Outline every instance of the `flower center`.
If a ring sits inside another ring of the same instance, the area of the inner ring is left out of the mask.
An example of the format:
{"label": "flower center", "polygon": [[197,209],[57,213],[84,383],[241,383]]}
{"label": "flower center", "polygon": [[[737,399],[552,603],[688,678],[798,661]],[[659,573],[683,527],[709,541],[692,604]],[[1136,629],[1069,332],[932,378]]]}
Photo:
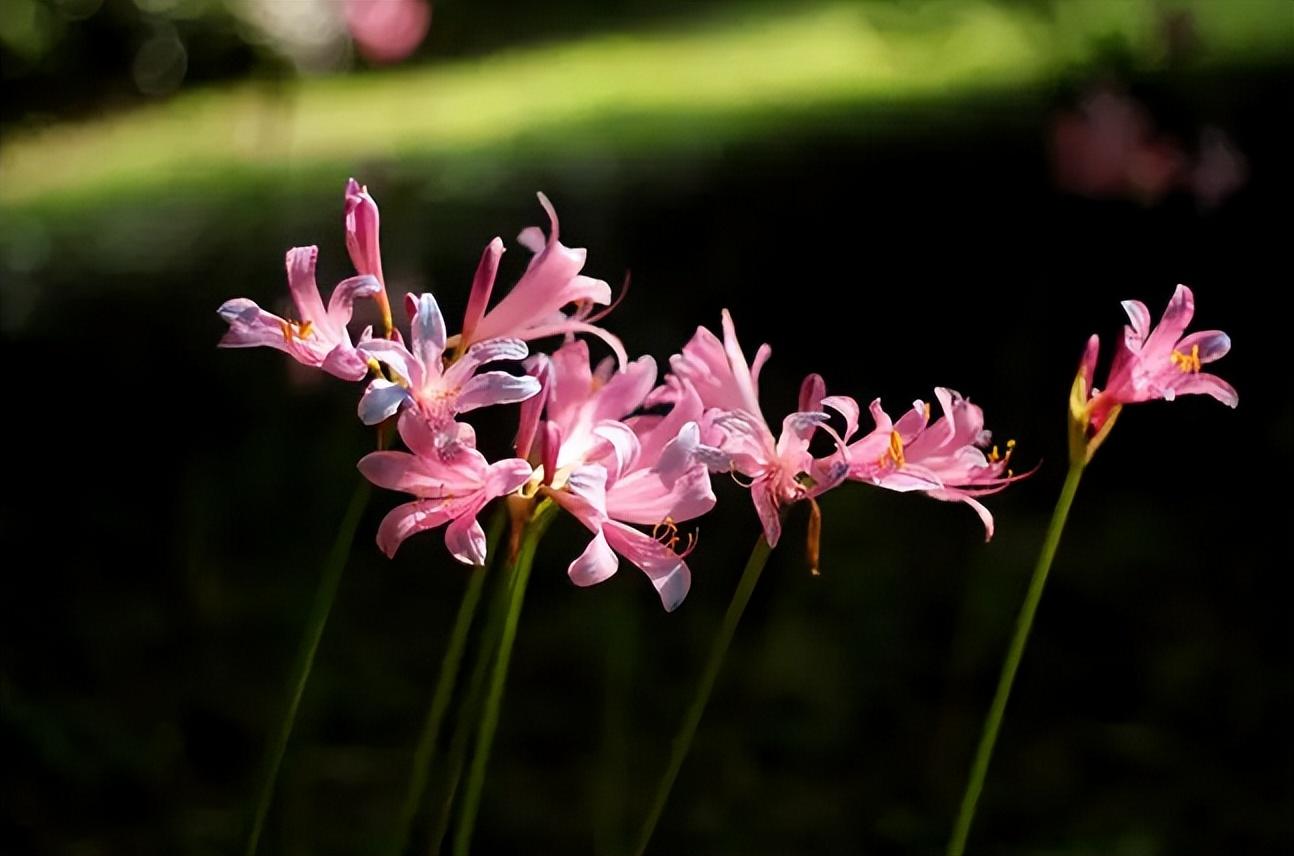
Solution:
{"label": "flower center", "polygon": [[681,551],[678,547],[679,543],[685,539],[678,535],[679,530],[677,525],[670,516],[666,516],[663,520],[654,526],[652,532],[652,537],[672,552],[676,553],[681,558],[688,556],[695,548],[698,541],[698,536],[696,532],[688,532],[685,537],[686,543]]}
{"label": "flower center", "polygon": [[1193,344],[1189,355],[1181,353],[1175,350],[1172,353],[1170,358],[1172,364],[1177,366],[1184,373],[1199,373],[1201,370],[1201,362],[1199,354],[1199,344]]}

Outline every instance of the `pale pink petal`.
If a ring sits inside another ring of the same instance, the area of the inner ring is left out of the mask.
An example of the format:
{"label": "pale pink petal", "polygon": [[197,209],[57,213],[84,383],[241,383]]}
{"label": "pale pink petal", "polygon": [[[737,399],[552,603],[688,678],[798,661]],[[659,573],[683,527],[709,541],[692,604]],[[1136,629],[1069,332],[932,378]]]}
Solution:
{"label": "pale pink petal", "polygon": [[588,465],[575,468],[571,473],[563,489],[554,491],[551,495],[554,500],[591,530],[596,530],[607,517],[606,500],[606,486],[607,474],[605,468],[599,465]]}
{"label": "pale pink petal", "polygon": [[539,381],[529,376],[515,376],[506,372],[496,371],[476,375],[461,388],[455,402],[455,412],[462,413],[487,406],[516,403],[525,400],[538,393],[540,389]]}
{"label": "pale pink petal", "polygon": [[1151,323],[1151,316],[1149,310],[1145,304],[1138,300],[1125,300],[1121,304],[1130,320],[1130,324],[1125,328],[1124,342],[1132,350],[1139,350],[1143,344],[1150,331]]}
{"label": "pale pink petal", "polygon": [[579,586],[589,586],[605,581],[617,571],[619,561],[609,544],[603,530],[599,528],[581,555],[571,563],[568,569],[568,575],[572,582]]}
{"label": "pale pink petal", "polygon": [[446,385],[450,387],[460,387],[484,364],[499,361],[520,361],[527,357],[529,351],[524,341],[513,338],[511,339],[495,339],[474,344],[455,362],[446,370],[443,377]]}
{"label": "pale pink petal", "polygon": [[729,363],[732,381],[742,402],[742,408],[763,419],[759,404],[757,390],[735,332],[735,326],[727,309],[723,309],[721,319],[724,336],[723,347]]}
{"label": "pale pink petal", "polygon": [[379,451],[368,453],[356,464],[362,475],[376,486],[391,490],[409,493],[425,498],[447,498],[463,491],[465,486],[469,491],[473,485],[464,486],[455,473],[433,471],[428,465],[427,460],[408,453],[397,451]]}
{"label": "pale pink petal", "polygon": [[440,377],[442,373],[441,358],[445,349],[447,337],[444,319],[437,302],[431,293],[424,293],[418,296],[406,295],[406,309],[411,317],[411,344],[410,351],[421,364],[425,372],[432,377]]}
{"label": "pale pink petal", "polygon": [[1099,338],[1097,334],[1093,334],[1089,338],[1082,356],[1080,360],[1079,373],[1084,379],[1085,394],[1090,395],[1092,391],[1094,374],[1099,352]]}
{"label": "pale pink petal", "polygon": [[482,489],[483,493],[490,498],[504,496],[511,493],[521,487],[530,477],[533,469],[527,461],[517,458],[500,460],[490,465]]}
{"label": "pale pink petal", "polygon": [[332,329],[326,314],[315,278],[318,249],[314,246],[292,248],[288,251],[285,258],[289,289],[301,320],[307,320],[326,328],[330,334],[337,332]]}
{"label": "pale pink petal", "polygon": [[621,420],[642,406],[648,394],[655,385],[657,371],[654,359],[649,356],[643,356],[629,364],[625,369],[611,378],[597,393],[595,408],[593,412],[593,420]]}
{"label": "pale pink petal", "polygon": [[552,354],[550,360],[551,379],[549,389],[548,420],[564,426],[570,426],[575,418],[575,414],[589,398],[593,384],[587,342],[576,340],[565,344]]}
{"label": "pale pink petal", "polygon": [[612,484],[623,473],[631,469],[638,458],[640,449],[638,439],[630,427],[623,423],[611,420],[605,420],[594,426],[592,434],[600,441],[588,455],[589,461],[603,464],[608,469],[607,484]]}
{"label": "pale pink petal", "polygon": [[1149,358],[1162,352],[1165,356],[1180,338],[1193,317],[1194,311],[1193,293],[1187,286],[1179,284],[1159,323],[1147,337],[1143,350]]}
{"label": "pale pink petal", "polygon": [[848,396],[831,396],[820,399],[820,408],[830,408],[840,414],[845,420],[845,431],[842,436],[844,441],[848,442],[858,430],[860,415],[860,408],[856,400]]}
{"label": "pale pink petal", "polygon": [[364,425],[377,425],[394,415],[405,402],[412,400],[409,391],[404,387],[381,378],[376,378],[369,383],[359,402],[357,415]]}
{"label": "pale pink petal", "polygon": [[388,366],[400,377],[405,379],[413,388],[421,388],[424,377],[422,368],[415,357],[399,341],[377,338],[361,342],[357,349],[363,355],[370,356],[383,364]]}
{"label": "pale pink petal", "polygon": [[480,509],[468,509],[453,520],[446,529],[445,536],[446,546],[453,557],[466,565],[483,566],[486,559],[487,542],[485,533],[475,516]]}
{"label": "pale pink petal", "polygon": [[218,315],[231,326],[217,346],[227,348],[236,348],[266,346],[287,351],[283,329],[284,319],[263,310],[252,301],[244,298],[236,298],[227,301],[218,308]]}
{"label": "pale pink petal", "polygon": [[[1229,407],[1234,408],[1238,405],[1238,393],[1230,384],[1218,377],[1207,373],[1184,374],[1181,379],[1172,386],[1172,392],[1178,395],[1185,394],[1207,394]],[[1170,396],[1165,397],[1171,400]]]}
{"label": "pale pink petal", "polygon": [[355,300],[372,297],[381,292],[382,288],[378,280],[372,276],[362,275],[343,280],[335,288],[331,295],[326,315],[333,327],[340,331],[344,332],[352,317]]}
{"label": "pale pink petal", "polygon": [[446,504],[439,500],[421,500],[397,506],[386,515],[379,526],[377,537],[378,547],[389,557],[393,557],[401,543],[407,538],[416,533],[441,526],[450,519]]}
{"label": "pale pink petal", "polygon": [[1199,359],[1202,364],[1210,363],[1226,355],[1232,346],[1228,335],[1221,331],[1211,330],[1197,332],[1186,336],[1176,345],[1175,350],[1184,355],[1190,355],[1195,345],[1199,347]]}
{"label": "pale pink petal", "polygon": [[607,521],[602,528],[607,541],[614,550],[639,568],[648,576],[659,595],[666,611],[672,611],[680,605],[690,589],[690,572],[684,560],[667,547],[644,533],[615,521]]}

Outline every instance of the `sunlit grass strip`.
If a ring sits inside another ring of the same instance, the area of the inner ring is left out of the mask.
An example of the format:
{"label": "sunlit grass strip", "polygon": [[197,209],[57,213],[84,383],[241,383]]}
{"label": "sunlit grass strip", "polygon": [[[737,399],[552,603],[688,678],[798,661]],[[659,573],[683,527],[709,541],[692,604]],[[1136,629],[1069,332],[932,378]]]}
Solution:
{"label": "sunlit grass strip", "polygon": [[[637,34],[605,35],[442,65],[269,86],[246,85],[191,93],[159,106],[96,120],[7,135],[0,149],[0,204],[65,194],[99,196],[139,185],[185,187],[221,171],[249,166],[268,172],[301,163],[423,156],[451,158],[538,136],[564,142],[564,134],[579,128],[578,146],[657,149],[686,138],[686,134],[620,136],[597,121],[622,116],[693,116],[703,133],[724,135],[723,119],[776,114],[789,108],[945,96],[987,88],[1012,88],[1052,79],[1064,68],[1092,58],[1103,44],[1116,40],[1147,65],[1157,60],[1159,15],[1166,7],[1190,9],[1202,46],[1200,62],[1256,62],[1286,56],[1294,43],[1294,19],[1285,0],[1167,3],[1152,0],[1075,0],[1050,7],[1004,6],[984,0],[952,0],[900,6],[866,0],[857,4],[817,6],[781,14],[760,12],[714,18],[702,25]],[[731,134],[752,127],[738,121]]]}

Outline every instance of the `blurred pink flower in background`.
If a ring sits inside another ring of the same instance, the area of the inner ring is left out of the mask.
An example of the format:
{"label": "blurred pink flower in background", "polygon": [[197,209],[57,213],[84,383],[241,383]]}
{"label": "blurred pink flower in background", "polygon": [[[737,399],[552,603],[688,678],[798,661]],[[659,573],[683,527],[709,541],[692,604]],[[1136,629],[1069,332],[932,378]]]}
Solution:
{"label": "blurred pink flower in background", "polygon": [[345,0],[345,18],[346,24],[360,54],[368,61],[377,64],[389,64],[401,61],[411,55],[421,43],[429,31],[432,13],[431,6],[423,0]]}
{"label": "blurred pink flower in background", "polygon": [[1247,178],[1246,161],[1222,130],[1210,127],[1203,130],[1199,150],[1192,154],[1176,139],[1160,131],[1145,106],[1130,95],[1102,87],[1086,95],[1075,109],[1059,112],[1051,126],[1051,154],[1056,185],[1068,192],[1092,198],[1129,198],[1152,206],[1176,189],[1191,192],[1203,207],[1214,207],[1242,186]]}

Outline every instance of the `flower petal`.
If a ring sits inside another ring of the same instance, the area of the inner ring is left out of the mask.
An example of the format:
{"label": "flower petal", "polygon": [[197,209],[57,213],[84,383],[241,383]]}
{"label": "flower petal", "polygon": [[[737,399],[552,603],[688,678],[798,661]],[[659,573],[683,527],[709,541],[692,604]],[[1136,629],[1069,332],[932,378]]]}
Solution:
{"label": "flower petal", "polygon": [[541,387],[538,379],[528,376],[515,376],[501,370],[476,375],[462,387],[455,401],[455,412],[462,413],[487,406],[520,402],[538,393]]}
{"label": "flower petal", "polygon": [[426,373],[431,377],[440,377],[442,373],[441,358],[446,346],[446,329],[443,315],[433,295],[428,292],[417,296],[411,295],[406,296],[406,309],[411,317],[411,352],[422,365]]}
{"label": "flower petal", "polygon": [[1232,346],[1228,335],[1222,331],[1210,330],[1197,332],[1186,336],[1177,344],[1175,350],[1185,355],[1190,355],[1196,345],[1200,348],[1198,356],[1201,364],[1206,364],[1217,360],[1226,355]]}
{"label": "flower petal", "polygon": [[684,560],[667,547],[649,536],[631,527],[612,520],[604,525],[603,532],[609,545],[645,573],[658,593],[666,611],[672,611],[680,605],[690,589],[690,572]]}
{"label": "flower petal", "polygon": [[751,487],[751,495],[767,541],[770,547],[776,547],[780,536],[782,527],[776,492],[775,488],[771,479],[765,478],[754,483]]}
{"label": "flower petal", "polygon": [[581,555],[571,563],[568,569],[568,576],[576,586],[590,586],[604,581],[614,574],[618,568],[619,561],[609,544],[603,530],[599,528]]}
{"label": "flower petal", "polygon": [[358,414],[364,425],[377,425],[395,414],[405,402],[411,400],[410,392],[404,387],[381,378],[377,378],[371,381],[359,401]]}
{"label": "flower petal", "polygon": [[472,342],[474,334],[487,309],[501,258],[505,248],[502,239],[496,236],[487,246],[483,252],[473,279],[461,332],[461,341]]}
{"label": "flower petal", "polygon": [[[382,291],[381,285],[375,277],[368,275],[361,275],[343,280],[334,289],[330,297],[327,313],[330,323],[340,332],[345,333],[347,325],[352,317],[355,300],[372,297]],[[345,339],[350,340],[348,334]]]}
{"label": "flower petal", "polygon": [[440,526],[450,519],[446,504],[440,500],[421,500],[400,505],[386,515],[379,526],[377,537],[378,547],[389,557],[393,557],[402,542],[413,534]]}
{"label": "flower petal", "polygon": [[453,520],[446,529],[445,536],[446,546],[453,557],[464,564],[475,566],[485,565],[487,544],[485,532],[476,518],[479,509],[469,509],[470,513],[462,513]]}

